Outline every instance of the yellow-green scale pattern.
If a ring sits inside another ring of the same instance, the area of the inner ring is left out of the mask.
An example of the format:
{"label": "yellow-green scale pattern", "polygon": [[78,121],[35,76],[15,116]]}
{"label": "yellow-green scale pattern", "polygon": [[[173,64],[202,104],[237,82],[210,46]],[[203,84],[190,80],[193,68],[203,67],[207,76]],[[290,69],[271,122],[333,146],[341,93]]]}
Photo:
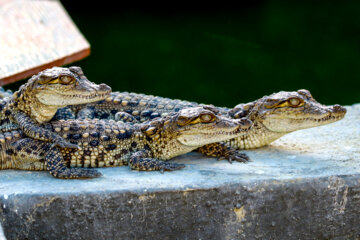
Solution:
{"label": "yellow-green scale pattern", "polygon": [[79,146],[78,150],[74,149],[64,148],[60,150],[66,163],[70,167],[106,167],[126,165],[132,153],[144,149],[148,149],[149,147],[146,143],[146,135],[142,134],[140,129],[131,125],[113,121],[96,120],[84,121],[79,121],[75,120],[71,121],[63,121],[53,122],[52,125],[55,132],[59,133],[62,137]]}

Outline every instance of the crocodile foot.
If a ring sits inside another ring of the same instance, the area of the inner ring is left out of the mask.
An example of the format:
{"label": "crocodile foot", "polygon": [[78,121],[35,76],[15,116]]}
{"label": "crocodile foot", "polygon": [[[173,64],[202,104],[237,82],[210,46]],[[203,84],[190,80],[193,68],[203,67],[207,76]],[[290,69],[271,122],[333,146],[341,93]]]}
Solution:
{"label": "crocodile foot", "polygon": [[53,170],[49,169],[51,175],[52,175],[57,178],[66,179],[74,179],[72,178],[79,179],[84,179],[101,177],[103,175],[98,171],[93,169],[73,168],[69,168],[63,167],[65,168],[56,169],[56,171],[51,171]]}
{"label": "crocodile foot", "polygon": [[50,173],[53,176],[57,178],[68,179],[73,178],[71,179],[88,178],[94,178],[102,176],[102,174],[96,170],[91,169],[77,168],[69,168],[67,167],[59,150],[55,147],[51,147],[49,151],[47,153],[45,157],[45,161],[47,169]]}
{"label": "crocodile foot", "polygon": [[244,153],[234,149],[230,148],[229,150],[225,152],[224,156],[222,156],[218,159],[221,160],[228,160],[231,164],[233,161],[242,162],[244,163],[249,161],[250,159],[248,155]]}
{"label": "crocodile foot", "polygon": [[149,153],[144,150],[134,153],[129,162],[129,167],[130,165],[131,169],[137,170],[148,171],[158,171],[162,172],[167,171],[172,171],[181,169],[185,167],[185,165],[171,162],[162,161],[155,158],[153,158],[149,157]]}
{"label": "crocodile foot", "polygon": [[228,160],[231,164],[233,161],[242,162],[247,162],[251,159],[247,156],[247,154],[241,152],[231,147],[225,143],[223,142],[219,142],[217,143],[208,144],[197,149],[197,151],[204,154],[208,156],[217,157],[219,161],[220,160]]}
{"label": "crocodile foot", "polygon": [[163,163],[159,166],[160,168],[159,170],[162,174],[165,171],[170,171],[179,170],[185,167],[185,165],[183,164],[174,163],[166,162],[160,162]]}

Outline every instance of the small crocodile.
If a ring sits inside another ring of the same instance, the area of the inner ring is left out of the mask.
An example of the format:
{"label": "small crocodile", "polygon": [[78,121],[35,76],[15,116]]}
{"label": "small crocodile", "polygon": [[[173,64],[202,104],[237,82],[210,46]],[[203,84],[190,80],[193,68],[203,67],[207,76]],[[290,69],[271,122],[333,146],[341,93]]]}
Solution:
{"label": "small crocodile", "polygon": [[[42,128],[55,133],[79,147],[79,149],[69,148],[59,148],[50,143],[24,136],[23,130],[11,131],[0,134],[0,139],[6,139],[0,145],[0,169],[48,170],[55,178],[88,178],[97,177],[101,175],[98,171],[87,168],[92,167],[105,167],[127,165],[136,170],[148,170],[170,171],[183,168],[185,165],[159,160],[167,160],[179,155],[189,152],[201,146],[212,143],[229,139],[243,135],[251,128],[252,122],[246,118],[238,119],[229,119],[203,107],[184,108],[177,112],[173,112],[164,117],[154,119],[145,123],[133,124],[118,122],[111,120],[60,120],[42,124]],[[235,158],[241,152],[233,151],[226,157]],[[216,155],[224,157],[224,152],[220,150]],[[213,149],[215,155],[217,150]]]}
{"label": "small crocodile", "polygon": [[[238,149],[251,149],[261,147],[269,144],[284,135],[297,130],[320,126],[334,122],[343,118],[346,112],[345,108],[339,105],[327,106],[318,103],[312,96],[308,90],[300,90],[291,92],[283,91],[266,96],[252,102],[244,104],[239,104],[232,109],[219,107],[213,107],[213,110],[217,111],[226,116],[236,119],[242,117],[248,118],[254,123],[254,127],[244,135],[227,141],[232,147]],[[55,117],[58,119],[87,118],[114,119],[129,122],[144,122],[160,116],[164,116],[171,112],[177,112],[184,108],[189,107],[200,106],[197,103],[148,95],[124,92],[114,92],[107,99],[94,103],[72,106],[59,110]],[[211,145],[200,148],[200,152],[207,152]]]}
{"label": "small crocodile", "polygon": [[[77,146],[66,141],[59,135],[46,129],[41,128],[39,124],[50,121],[56,113],[57,109],[68,105],[89,103],[101,100],[109,96],[111,92],[111,88],[104,84],[97,85],[87,80],[82,71],[79,67],[62,68],[56,67],[44,70],[31,78],[15,92],[12,96],[8,97],[9,93],[2,91],[6,97],[0,101],[0,132],[9,132],[13,130],[20,130],[28,136],[40,140],[48,142],[52,142],[56,145],[62,147],[71,147],[76,148]],[[5,140],[0,138],[0,142]]]}

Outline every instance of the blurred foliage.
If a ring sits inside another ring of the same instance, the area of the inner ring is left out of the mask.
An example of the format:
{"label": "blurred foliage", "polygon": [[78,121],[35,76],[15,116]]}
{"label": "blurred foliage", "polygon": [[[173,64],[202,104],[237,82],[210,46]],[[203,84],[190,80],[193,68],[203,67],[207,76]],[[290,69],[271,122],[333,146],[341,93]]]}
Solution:
{"label": "blurred foliage", "polygon": [[139,10],[135,8],[119,7],[92,5],[85,7],[81,5],[74,5],[74,1],[62,1],[69,14],[92,46],[92,56],[74,64],[81,66],[89,79],[97,83],[104,82],[110,85],[115,91],[130,91],[232,107],[241,102],[248,102],[281,90],[309,89],[318,101],[325,104],[351,104],[359,101],[358,82],[360,78],[360,1],[321,2],[313,1],[295,3],[271,1],[264,1],[234,9],[229,7],[209,10],[175,10],[163,11]]}

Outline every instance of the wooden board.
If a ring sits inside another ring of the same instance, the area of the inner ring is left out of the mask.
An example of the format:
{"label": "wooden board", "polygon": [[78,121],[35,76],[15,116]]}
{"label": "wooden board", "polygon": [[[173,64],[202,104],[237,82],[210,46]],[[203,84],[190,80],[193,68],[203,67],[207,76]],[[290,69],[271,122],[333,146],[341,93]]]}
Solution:
{"label": "wooden board", "polygon": [[81,59],[90,54],[90,45],[82,35],[72,21],[59,1],[41,0],[0,0],[0,86],[28,77],[48,67],[65,65]]}

